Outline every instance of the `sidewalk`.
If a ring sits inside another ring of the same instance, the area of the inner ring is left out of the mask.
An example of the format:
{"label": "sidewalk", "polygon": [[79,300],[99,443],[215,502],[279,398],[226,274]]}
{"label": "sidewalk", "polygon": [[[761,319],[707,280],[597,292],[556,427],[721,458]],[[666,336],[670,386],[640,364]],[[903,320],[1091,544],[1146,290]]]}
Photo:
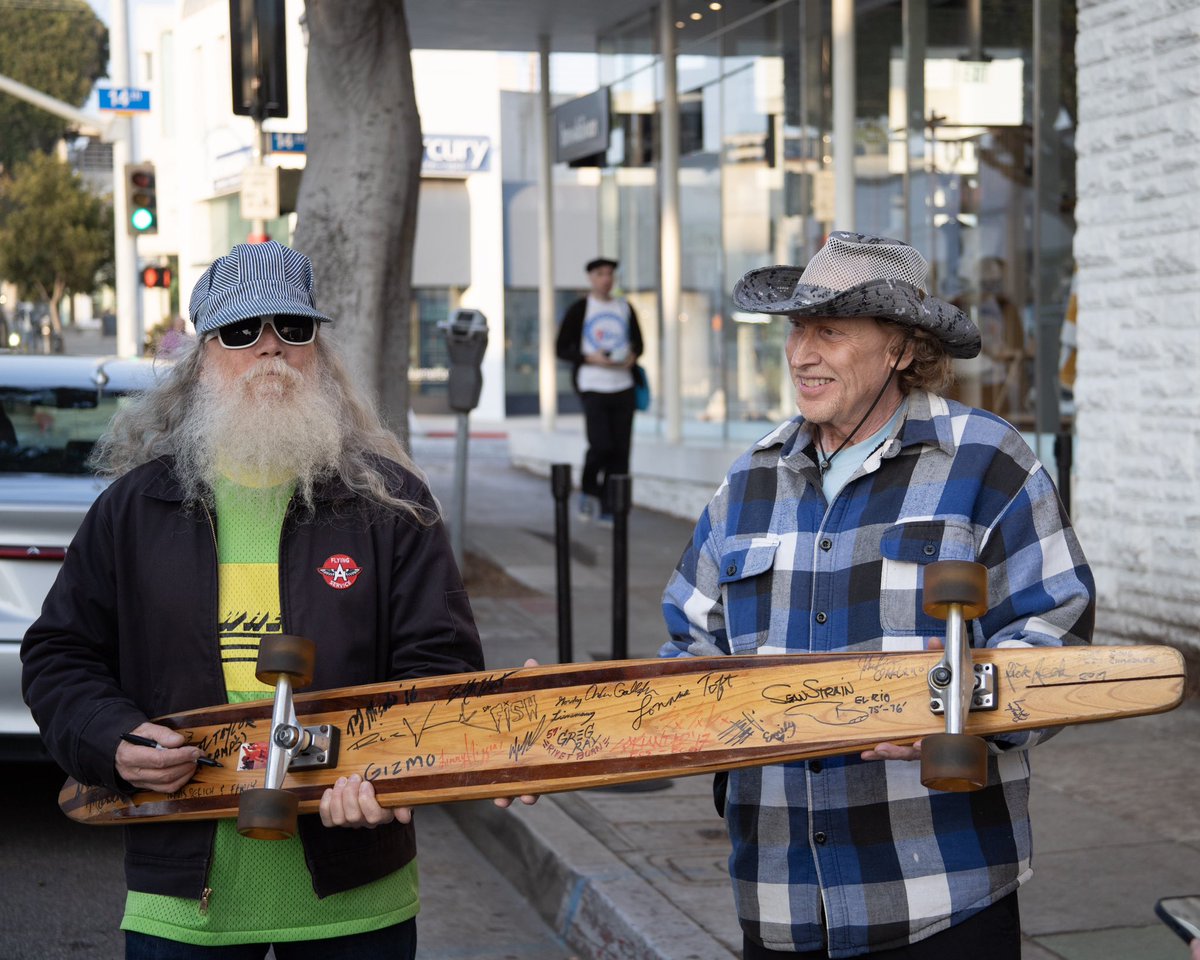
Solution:
{"label": "sidewalk", "polygon": [[[1025,960],[1117,960],[1184,960],[1187,950],[1153,915],[1154,902],[1160,896],[1200,892],[1200,808],[1195,797],[1200,779],[1200,704],[1193,702],[1165,715],[1071,728],[1035,751],[1032,805],[1035,833],[1035,878],[1021,892]],[[725,868],[728,846],[723,823],[713,810],[708,776],[654,782],[651,789],[582,791],[544,796],[537,805],[502,811],[485,801],[446,806],[458,824],[582,957],[717,960],[740,956],[741,938]],[[472,423],[465,537],[469,585],[489,667],[519,666],[530,655],[545,663],[557,662],[553,503],[548,480],[511,467],[503,424]],[[636,508],[630,516],[629,657],[653,656],[663,639],[660,593],[692,529],[689,521]],[[611,532],[571,520],[574,661],[611,657]],[[420,418],[413,453],[444,505],[452,502],[454,447],[452,419]]]}

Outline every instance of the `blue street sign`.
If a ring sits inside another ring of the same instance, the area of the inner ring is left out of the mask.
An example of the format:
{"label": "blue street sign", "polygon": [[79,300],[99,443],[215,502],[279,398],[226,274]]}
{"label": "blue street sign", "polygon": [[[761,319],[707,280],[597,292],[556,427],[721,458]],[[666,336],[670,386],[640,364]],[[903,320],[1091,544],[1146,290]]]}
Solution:
{"label": "blue street sign", "polygon": [[122,88],[110,88],[98,87],[99,109],[120,112],[148,112],[150,108],[150,90],[126,87]]}
{"label": "blue street sign", "polygon": [[270,132],[270,151],[277,153],[306,153],[306,132],[297,133],[289,132]]}

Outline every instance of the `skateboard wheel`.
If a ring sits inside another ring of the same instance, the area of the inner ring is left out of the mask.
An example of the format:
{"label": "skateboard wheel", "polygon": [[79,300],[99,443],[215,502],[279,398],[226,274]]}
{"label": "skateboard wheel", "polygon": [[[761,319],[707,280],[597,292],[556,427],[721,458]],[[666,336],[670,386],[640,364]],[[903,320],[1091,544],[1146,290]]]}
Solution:
{"label": "skateboard wheel", "polygon": [[962,734],[938,734],[923,737],[921,751],[921,783],[929,789],[951,792],[965,792],[981,789],[987,783],[987,743],[979,737]]}
{"label": "skateboard wheel", "polygon": [[924,570],[923,597],[923,608],[926,614],[943,620],[947,619],[950,604],[960,604],[963,608],[963,619],[968,620],[981,616],[987,609],[987,568],[977,562],[945,560],[929,564]]}
{"label": "skateboard wheel", "polygon": [[239,798],[239,810],[237,828],[240,835],[249,838],[263,840],[279,840],[291,838],[296,833],[299,802],[297,796],[284,789],[251,789],[242,792]]}
{"label": "skateboard wheel", "polygon": [[260,642],[256,666],[256,677],[263,683],[274,685],[280,676],[288,676],[294,689],[306,688],[312,681],[315,659],[315,643],[306,637],[280,634],[264,636]]}

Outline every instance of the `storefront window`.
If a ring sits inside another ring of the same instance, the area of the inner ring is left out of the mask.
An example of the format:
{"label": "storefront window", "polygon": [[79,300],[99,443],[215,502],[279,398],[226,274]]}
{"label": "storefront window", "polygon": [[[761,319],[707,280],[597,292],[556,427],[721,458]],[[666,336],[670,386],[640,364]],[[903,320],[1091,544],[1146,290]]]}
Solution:
{"label": "storefront window", "polygon": [[414,413],[443,413],[448,411],[446,399],[449,363],[445,332],[436,325],[448,318],[452,310],[458,307],[461,291],[453,288],[414,288],[412,292],[410,323],[410,358],[409,362],[410,402]]}
{"label": "storefront window", "polygon": [[600,178],[600,249],[620,262],[615,293],[625,297],[637,313],[645,347],[642,363],[650,378],[654,395],[658,393],[661,334],[658,298],[660,248],[657,155],[657,123],[660,88],[654,11],[628,21],[619,32],[600,38],[599,81],[609,87],[612,113],[610,150]]}
{"label": "storefront window", "polygon": [[738,279],[750,269],[789,261],[792,255],[791,227],[785,223],[785,140],[787,55],[798,41],[795,4],[773,9],[754,19],[735,23],[722,36],[723,58],[722,84],[723,120],[722,183],[723,233],[726,267],[721,301],[728,321],[723,326],[725,392],[728,398],[727,435],[763,434],[766,424],[794,415],[783,352],[784,321],[759,315],[744,315],[734,311],[730,292]]}
{"label": "storefront window", "polygon": [[[505,359],[506,415],[536,414],[539,409],[539,388],[538,375],[539,353],[539,292],[535,289],[521,289],[507,288],[505,292]],[[571,382],[570,366],[559,361],[556,365],[557,391],[557,410],[563,413],[577,413],[581,408]],[[555,317],[560,321],[569,306],[581,295],[581,291],[558,290],[555,294]]]}
{"label": "storefront window", "polygon": [[[1035,84],[1032,6],[1018,7],[992,0],[975,5],[965,0],[935,6],[905,24],[899,19],[899,4],[858,20],[859,150],[857,197],[859,228],[906,236],[932,260],[934,292],[968,312],[980,328],[984,348],[977,359],[957,362],[958,383],[952,393],[963,401],[996,412],[1024,430],[1033,430],[1036,401],[1035,367],[1040,349],[1059,353],[1058,341],[1038,345],[1034,312],[1035,277],[1049,260],[1060,260],[1070,246],[1073,227],[1067,202],[1060,216],[1052,216],[1037,247],[1030,227],[1036,214],[1034,131]],[[889,135],[886,190],[895,197],[885,210],[871,196],[885,182],[865,166],[873,144],[862,133],[879,118],[880,96],[872,79],[884,74],[864,68],[886,55],[889,64],[886,125]],[[1066,309],[1066,282],[1051,309],[1061,317]],[[1057,75],[1073,74],[1071,63],[1050,57]],[[921,58],[920,70],[907,67],[902,36],[911,55]],[[907,207],[902,185],[906,178],[910,186]],[[1062,196],[1073,194],[1073,184],[1066,184]],[[892,211],[902,212],[899,225]]]}
{"label": "storefront window", "polygon": [[[967,310],[982,330],[982,356],[958,363],[955,398],[992,410],[1029,432],[1046,420],[1037,391],[1060,397],[1059,357],[1069,382],[1074,354],[1050,319],[1067,315],[1073,227],[1074,0],[1045,0],[1040,27],[1033,20],[1035,7],[992,0],[957,0],[928,4],[885,1],[861,5],[856,21],[855,229],[906,239],[929,257],[933,292]],[[833,227],[832,51],[829,4],[823,0],[804,0],[772,5],[735,1],[678,11],[676,60],[681,141],[680,171],[682,407],[686,432],[743,436],[795,412],[783,349],[783,322],[734,312],[729,291],[745,270],[775,263],[804,264]],[[601,179],[601,239],[622,258],[622,282],[638,306],[652,351],[657,348],[658,204],[657,112],[661,109],[661,63],[653,67],[656,23],[647,15],[601,41],[601,82],[612,85],[615,141]],[[1049,46],[1035,58],[1035,33]]]}

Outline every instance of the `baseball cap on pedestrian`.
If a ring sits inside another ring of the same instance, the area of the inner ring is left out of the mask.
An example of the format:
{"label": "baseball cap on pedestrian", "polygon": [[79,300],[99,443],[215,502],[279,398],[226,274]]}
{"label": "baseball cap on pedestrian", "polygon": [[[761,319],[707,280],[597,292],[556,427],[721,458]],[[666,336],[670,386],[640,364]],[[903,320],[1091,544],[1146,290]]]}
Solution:
{"label": "baseball cap on pedestrian", "polygon": [[589,273],[595,269],[602,267],[609,267],[615,270],[618,266],[618,261],[608,258],[600,257],[587,262],[585,270]]}
{"label": "baseball cap on pedestrian", "polygon": [[189,303],[189,314],[198,335],[210,333],[222,327],[252,318],[273,315],[310,317],[321,322],[332,322],[330,318],[316,309],[313,293],[314,283],[312,264],[307,256],[273,241],[235,245],[229,254],[217,258],[202,275],[193,290]]}

